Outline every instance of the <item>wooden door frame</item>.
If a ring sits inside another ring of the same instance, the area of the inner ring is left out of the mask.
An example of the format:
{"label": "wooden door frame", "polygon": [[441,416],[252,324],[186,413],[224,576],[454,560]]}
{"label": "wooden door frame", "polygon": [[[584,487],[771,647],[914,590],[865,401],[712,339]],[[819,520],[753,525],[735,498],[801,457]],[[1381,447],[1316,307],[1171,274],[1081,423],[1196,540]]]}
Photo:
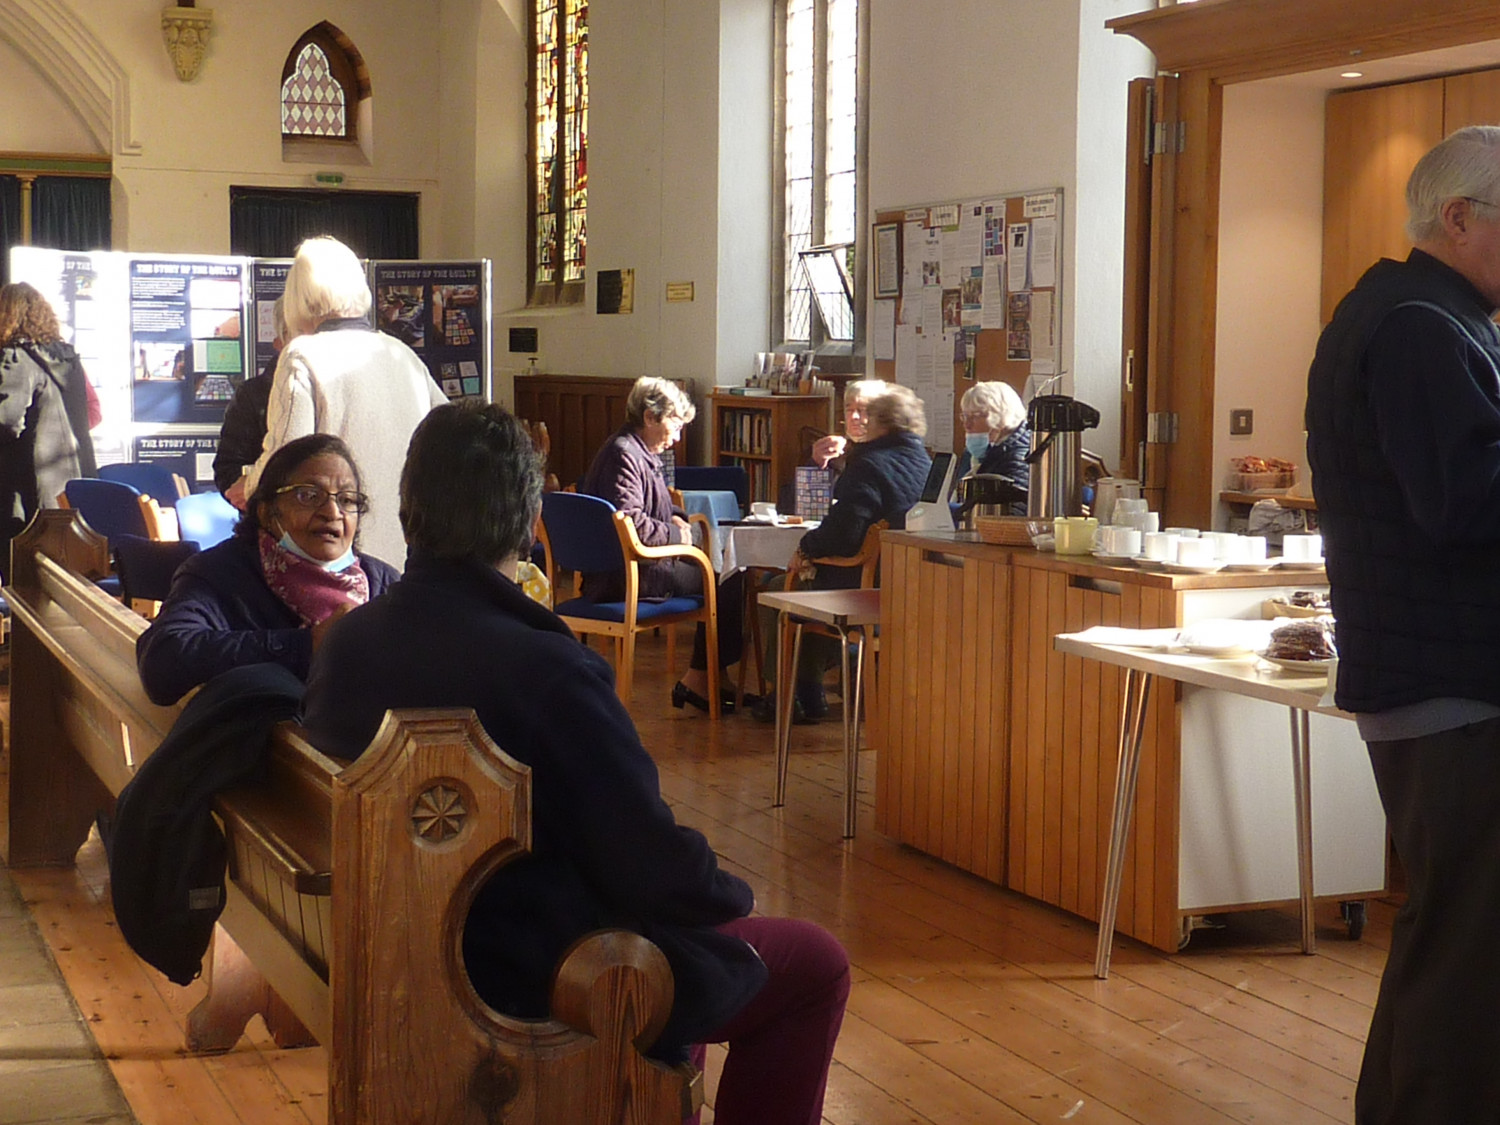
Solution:
{"label": "wooden door frame", "polygon": [[[1322,69],[1347,63],[1353,53],[1364,60],[1401,56],[1500,38],[1500,5],[1490,0],[1328,0],[1199,0],[1106,21],[1108,29],[1136,38],[1155,54],[1158,71],[1156,121],[1165,128],[1168,152],[1153,159],[1151,213],[1152,230],[1147,302],[1149,309],[1147,392],[1149,412],[1177,414],[1176,439],[1169,444],[1147,444],[1147,479],[1161,483],[1164,524],[1211,527],[1215,508],[1213,446],[1222,88],[1228,84]],[[1136,379],[1144,376],[1137,356]]]}

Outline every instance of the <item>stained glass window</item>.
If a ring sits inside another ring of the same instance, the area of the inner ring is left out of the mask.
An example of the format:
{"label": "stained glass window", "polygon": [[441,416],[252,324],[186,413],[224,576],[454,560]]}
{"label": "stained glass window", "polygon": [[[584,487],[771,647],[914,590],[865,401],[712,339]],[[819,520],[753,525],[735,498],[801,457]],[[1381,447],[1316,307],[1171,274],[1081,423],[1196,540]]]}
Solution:
{"label": "stained glass window", "polygon": [[531,293],[534,304],[581,301],[586,268],[587,224],[588,0],[533,0],[533,35],[532,102],[534,109],[532,136],[532,250]]}
{"label": "stained glass window", "polygon": [[282,83],[282,134],[342,138],[348,135],[346,96],[345,90],[334,76],[327,54],[318,44],[309,42],[302,49],[297,58],[292,72]]}
{"label": "stained glass window", "polygon": [[783,341],[818,341],[812,314],[812,293],[799,256],[808,247],[857,242],[859,234],[856,208],[858,178],[857,125],[859,114],[859,0],[783,0],[780,80],[782,97],[781,126],[783,207],[780,215],[782,262],[779,303]]}

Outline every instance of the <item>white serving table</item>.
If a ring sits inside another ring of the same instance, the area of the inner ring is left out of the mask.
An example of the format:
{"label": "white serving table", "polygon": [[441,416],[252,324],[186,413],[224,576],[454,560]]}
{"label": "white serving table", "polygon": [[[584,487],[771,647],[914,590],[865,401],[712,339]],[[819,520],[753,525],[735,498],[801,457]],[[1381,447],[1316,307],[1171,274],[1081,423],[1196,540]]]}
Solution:
{"label": "white serving table", "polygon": [[1095,976],[1104,980],[1108,976],[1127,840],[1134,808],[1147,701],[1154,678],[1159,677],[1288,707],[1290,721],[1302,952],[1312,954],[1316,947],[1313,913],[1313,884],[1309,714],[1353,718],[1325,701],[1327,675],[1287,672],[1258,660],[1220,658],[1104,643],[1089,638],[1118,636],[1120,629],[1095,629],[1054,637],[1054,648],[1063,653],[1097,660],[1125,669],[1114,804],[1096,951]]}
{"label": "white serving table", "polygon": [[[842,681],[845,765],[845,795],[844,838],[855,836],[858,760],[859,720],[867,633],[880,622],[880,591],[876,589],[767,591],[759,594],[760,603],[779,612],[777,684],[777,774],[774,806],[784,806],[793,710],[793,692],[804,624],[810,621],[829,626],[839,635]],[[855,672],[851,689],[848,642],[850,632],[857,633]],[[787,636],[789,624],[795,626],[795,637],[789,646]]]}

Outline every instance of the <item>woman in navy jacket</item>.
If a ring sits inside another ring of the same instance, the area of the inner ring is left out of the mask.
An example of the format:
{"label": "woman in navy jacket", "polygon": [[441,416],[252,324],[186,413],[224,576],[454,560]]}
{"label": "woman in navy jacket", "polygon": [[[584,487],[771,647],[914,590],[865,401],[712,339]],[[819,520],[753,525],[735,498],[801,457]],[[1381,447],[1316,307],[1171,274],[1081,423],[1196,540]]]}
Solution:
{"label": "woman in navy jacket", "polygon": [[150,699],[166,706],[229,668],[264,662],[279,664],[305,680],[313,651],[332,620],[386,589],[398,576],[392,566],[353,549],[360,516],[367,505],[349,449],[338,437],[317,433],[286,444],[271,459],[231,539],[188,559],[178,570],[158,616],[137,641],[138,670]]}
{"label": "woman in navy jacket", "polygon": [[502,866],[479,891],[467,921],[462,946],[465,967],[478,994],[494,1009],[518,1018],[544,1017],[553,969],[573,941],[599,927],[627,927],[659,945],[672,967],[675,993],[670,1018],[651,1053],[669,1061],[704,1041],[728,1041],[730,1049],[717,1097],[716,1122],[815,1125],[849,982],[847,958],[835,939],[816,926],[790,919],[749,918],[754,896],[744,881],[720,869],[703,835],[677,823],[660,793],[657,771],[615,689],[605,659],[578,642],[560,618],[528,598],[514,581],[516,562],[528,553],[541,499],[542,469],[524,428],[498,405],[448,405],[435,409],[416,429],[402,478],[400,515],[408,542],[408,568],[390,593],[339,621],[315,656],[304,708],[307,734],[327,754],[354,759],[367,747],[389,708],[471,707],[493,742],[532,769],[533,844],[530,853]]}

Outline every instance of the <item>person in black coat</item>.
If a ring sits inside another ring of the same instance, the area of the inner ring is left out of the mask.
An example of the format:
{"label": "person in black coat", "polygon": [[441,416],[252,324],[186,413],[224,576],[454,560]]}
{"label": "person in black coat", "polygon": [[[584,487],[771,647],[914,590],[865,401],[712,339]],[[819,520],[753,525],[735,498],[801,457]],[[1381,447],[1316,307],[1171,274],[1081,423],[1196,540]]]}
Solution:
{"label": "person in black coat", "polygon": [[[912,390],[898,384],[890,384],[864,401],[865,428],[863,440],[850,442],[845,449],[846,464],[833,489],[831,507],[819,525],[803,535],[788,565],[788,575],[800,578],[813,590],[858,587],[862,576],[858,568],[815,565],[812,558],[856,555],[872,525],[883,519],[893,528],[904,528],[907,511],[919,500],[933,461],[921,441],[927,429],[922,402]],[[838,642],[830,637],[804,636],[796,678],[795,716],[805,720],[821,718],[828,710],[822,687],[822,675],[838,661]],[[759,721],[775,722],[775,702],[768,696],[759,703],[754,713]],[[767,611],[763,632],[775,636],[774,616]]]}
{"label": "person in black coat", "polygon": [[137,640],[138,669],[148,696],[164,706],[230,668],[265,662],[278,664],[305,680],[313,652],[334,619],[387,589],[398,573],[383,561],[353,550],[360,516],[366,503],[350,453],[342,441],[331,435],[311,435],[288,444],[275,454],[231,539],[187,560],[178,570],[156,620]]}
{"label": "person in black coat", "polygon": [[40,509],[54,506],[68,479],[96,476],[95,454],[89,432],[89,389],[87,376],[75,350],[63,340],[55,312],[43,296],[28,283],[13,283],[0,288],[0,580],[9,581],[10,543]]}
{"label": "person in black coat", "polygon": [[[965,430],[965,451],[961,454],[956,471],[957,478],[978,474],[998,475],[1007,478],[1023,491],[1029,487],[1030,469],[1025,457],[1030,453],[1031,432],[1026,422],[1027,411],[1019,395],[1009,384],[995,380],[977,382],[965,392],[960,402],[961,419]],[[1026,515],[1026,502],[1022,500],[1010,504],[1009,515]]]}
{"label": "person in black coat", "polygon": [[730,1043],[715,1111],[720,1125],[816,1122],[849,983],[847,957],[836,941],[817,926],[789,919],[749,918],[755,896],[746,882],[722,869],[702,834],[678,824],[661,794],[656,767],[618,697],[607,662],[576,639],[559,617],[527,598],[514,580],[518,560],[528,554],[541,500],[542,469],[528,435],[518,421],[496,405],[456,404],[437,407],[416,428],[402,476],[400,514],[409,549],[405,576],[385,595],[340,620],[315,655],[304,706],[304,727],[323,752],[351,760],[363,752],[390,708],[472,707],[490,739],[532,770],[533,848],[497,870],[477,892],[461,941],[464,966],[480,998],[499,1012],[518,1018],[544,1018],[554,968],[575,939],[604,926],[637,931],[662,948],[675,978],[673,1008],[652,1055],[672,1061],[706,1040]]}

